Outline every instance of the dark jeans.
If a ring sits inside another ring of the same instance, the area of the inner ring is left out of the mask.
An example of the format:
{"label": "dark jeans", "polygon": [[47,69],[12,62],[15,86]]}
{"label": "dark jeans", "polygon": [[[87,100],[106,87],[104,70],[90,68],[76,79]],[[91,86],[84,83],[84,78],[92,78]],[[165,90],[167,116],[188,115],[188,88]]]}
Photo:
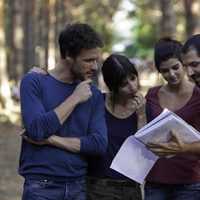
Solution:
{"label": "dark jeans", "polygon": [[145,200],[200,200],[200,183],[194,184],[165,184],[149,182],[146,182],[145,185],[145,192],[144,197],[145,195]]}
{"label": "dark jeans", "polygon": [[86,200],[86,188],[85,179],[79,179],[77,180],[72,180],[65,182],[57,182],[46,180],[25,180],[24,185],[24,189],[23,193],[22,200]]}
{"label": "dark jeans", "polygon": [[86,178],[87,188],[87,193],[86,191],[87,196],[87,200],[142,200],[141,192],[139,184],[138,184],[133,181],[127,179],[125,180],[117,180],[113,179],[99,178],[88,177]]}

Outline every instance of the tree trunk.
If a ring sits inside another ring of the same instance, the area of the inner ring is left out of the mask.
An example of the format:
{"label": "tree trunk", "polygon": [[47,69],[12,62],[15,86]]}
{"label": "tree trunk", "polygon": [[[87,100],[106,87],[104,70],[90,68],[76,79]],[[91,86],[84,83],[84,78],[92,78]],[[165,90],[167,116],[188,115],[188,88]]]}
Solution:
{"label": "tree trunk", "polygon": [[34,64],[35,66],[35,47],[36,49],[35,40],[35,21],[34,17],[35,17],[34,13],[35,9],[35,1],[29,0],[24,0],[24,18],[23,22],[24,34],[23,42],[24,54],[24,72],[27,72]]}
{"label": "tree trunk", "polygon": [[5,40],[4,23],[5,19],[4,18],[4,6],[3,1],[0,1],[0,110],[1,108],[7,112],[6,114],[9,114],[10,109],[12,109],[11,105],[11,98],[9,85],[8,76],[6,68],[6,63]]}
{"label": "tree trunk", "polygon": [[175,31],[175,27],[174,12],[172,6],[173,1],[165,0],[160,0],[160,4],[162,13],[162,17],[161,32],[162,36],[171,36]]}
{"label": "tree trunk", "polygon": [[185,13],[186,21],[186,36],[189,37],[193,35],[197,30],[198,26],[198,22],[199,8],[199,1],[195,0],[184,0]]}
{"label": "tree trunk", "polygon": [[44,22],[46,26],[43,39],[44,44],[45,56],[44,61],[45,59],[45,65],[44,67],[48,68],[48,64],[49,52],[49,33],[50,29],[49,31],[50,23],[49,18],[50,14],[49,16],[49,11],[50,7],[49,0],[47,0],[44,5]]}
{"label": "tree trunk", "polygon": [[13,55],[13,65],[12,63],[11,68],[13,71],[13,79],[14,79],[16,84],[19,82],[23,73],[22,66],[21,68],[23,61],[22,63],[23,58],[22,43],[23,43],[22,36],[23,31],[22,26],[22,14],[21,16],[22,9],[21,11],[22,0],[17,0],[13,1],[13,15],[12,19],[13,27]]}
{"label": "tree trunk", "polygon": [[56,57],[56,53],[55,52],[59,50],[58,47],[59,46],[55,44],[55,39],[57,36],[55,34],[55,27],[56,17],[55,12],[56,0],[49,0],[50,7],[49,8],[49,12],[51,13],[50,17],[49,34],[49,45],[48,56],[49,54],[48,61],[48,68],[51,69],[55,67],[56,62],[55,57]]}
{"label": "tree trunk", "polygon": [[[63,29],[65,25],[69,23],[67,20],[68,11],[66,3],[68,2],[66,1],[60,0],[56,0],[55,13],[56,17],[55,28],[55,43],[58,47],[58,36],[59,32]],[[58,48],[55,53],[56,59],[56,60],[60,59],[60,53]]]}

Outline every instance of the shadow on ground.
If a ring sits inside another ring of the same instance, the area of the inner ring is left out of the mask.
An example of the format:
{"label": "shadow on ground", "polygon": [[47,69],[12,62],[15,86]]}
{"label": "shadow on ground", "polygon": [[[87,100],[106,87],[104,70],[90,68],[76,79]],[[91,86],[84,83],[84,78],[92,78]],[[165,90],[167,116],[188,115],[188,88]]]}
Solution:
{"label": "shadow on ground", "polygon": [[21,143],[20,132],[21,128],[13,125],[0,122],[0,200],[20,200],[21,198],[22,187],[23,181],[22,177],[18,175],[17,171],[18,167],[18,163],[20,148]]}

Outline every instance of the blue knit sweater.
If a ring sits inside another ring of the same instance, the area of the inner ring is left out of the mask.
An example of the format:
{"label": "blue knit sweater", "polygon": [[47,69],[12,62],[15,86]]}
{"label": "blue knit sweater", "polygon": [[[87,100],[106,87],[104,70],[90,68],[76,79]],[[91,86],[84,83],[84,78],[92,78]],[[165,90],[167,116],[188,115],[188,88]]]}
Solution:
{"label": "blue knit sweater", "polygon": [[44,140],[54,134],[64,137],[76,137],[80,138],[81,144],[81,149],[79,154],[77,154],[62,150],[56,147],[48,145],[42,146],[34,145],[22,140],[19,169],[19,173],[26,178],[36,178],[38,179],[45,178],[53,180],[64,181],[76,177],[81,177],[86,174],[87,166],[87,155],[101,155],[105,153],[107,144],[107,132],[104,114],[104,101],[101,92],[95,87],[91,85],[92,97],[83,103],[77,105],[66,121],[61,125],[57,116],[53,110],[65,100],[68,96],[72,94],[79,81],[72,84],[66,84],[55,79],[49,75],[45,76],[35,73],[28,73],[22,78],[20,89],[22,119],[29,137],[36,141]]}

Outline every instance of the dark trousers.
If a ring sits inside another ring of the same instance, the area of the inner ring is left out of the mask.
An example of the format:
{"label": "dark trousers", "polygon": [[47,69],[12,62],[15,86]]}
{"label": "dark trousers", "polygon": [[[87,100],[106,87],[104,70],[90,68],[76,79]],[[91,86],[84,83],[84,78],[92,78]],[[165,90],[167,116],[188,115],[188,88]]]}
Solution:
{"label": "dark trousers", "polygon": [[140,187],[137,183],[129,179],[121,179],[123,180],[117,179],[118,180],[113,179],[101,178],[87,177],[86,180],[86,184],[87,190],[86,192],[87,200],[142,200],[142,197]]}

